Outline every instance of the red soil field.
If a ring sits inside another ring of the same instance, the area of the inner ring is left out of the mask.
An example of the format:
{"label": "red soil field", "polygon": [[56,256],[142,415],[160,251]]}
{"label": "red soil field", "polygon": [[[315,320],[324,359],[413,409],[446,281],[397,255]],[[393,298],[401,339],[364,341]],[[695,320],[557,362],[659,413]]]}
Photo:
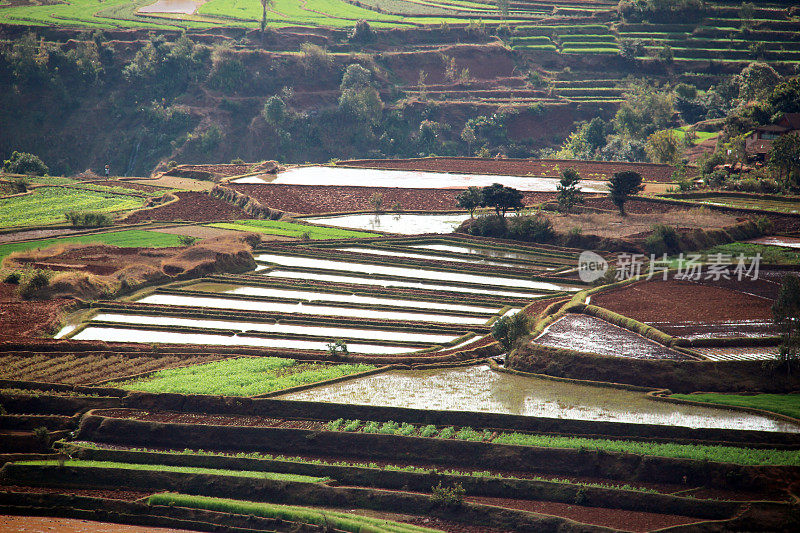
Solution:
{"label": "red soil field", "polygon": [[[61,533],[190,533],[190,530],[180,530],[168,528],[160,528],[126,525],[122,524],[101,522],[79,519],[1,515],[0,520],[0,531],[12,531],[20,533],[39,533],[53,531]],[[38,489],[34,492],[40,493],[45,491]],[[61,490],[57,493],[63,493],[68,491]]]}
{"label": "red soil field", "polygon": [[120,222],[127,224],[156,220],[159,221],[190,221],[201,222],[226,221],[250,218],[244,211],[233,205],[200,192],[177,192],[178,201],[149,209],[140,210],[132,213]]}
{"label": "red soil field", "polygon": [[113,187],[118,187],[145,192],[164,192],[163,188],[122,180],[103,180],[101,181],[92,181],[91,184]]}
{"label": "red soil field", "polygon": [[45,301],[27,301],[20,298],[16,292],[18,285],[0,283],[0,323],[3,327],[0,333],[0,339],[16,337],[44,336],[58,326],[61,315],[67,307],[73,304],[74,300],[68,298]]}
{"label": "red soil field", "polygon": [[721,287],[685,281],[670,280],[664,281],[660,279],[635,283],[621,288],[592,296],[591,303],[645,323],[682,323],[693,322],[704,324],[717,322],[754,320],[767,321],[771,319],[771,300]]}
{"label": "red soil field", "polygon": [[671,182],[673,167],[669,165],[640,163],[593,161],[542,159],[494,159],[443,157],[429,157],[431,158],[371,160],[354,160],[338,162],[338,166],[347,166],[371,168],[470,173],[509,175],[530,175],[546,177],[560,177],[561,171],[569,167],[575,168],[583,179],[605,180],[610,178],[614,172],[626,170],[639,172],[645,181],[662,182]]}
{"label": "red soil field", "polygon": [[[383,187],[294,185],[272,184],[229,184],[228,186],[255,199],[260,203],[272,209],[299,214],[314,214],[349,211],[366,211],[371,209],[369,200],[374,193],[383,194],[383,204],[388,211],[394,203],[398,202],[403,210],[447,211],[456,209],[456,196],[462,191],[455,189],[390,188]],[[528,206],[555,199],[555,193],[544,193],[526,192],[522,201]]]}

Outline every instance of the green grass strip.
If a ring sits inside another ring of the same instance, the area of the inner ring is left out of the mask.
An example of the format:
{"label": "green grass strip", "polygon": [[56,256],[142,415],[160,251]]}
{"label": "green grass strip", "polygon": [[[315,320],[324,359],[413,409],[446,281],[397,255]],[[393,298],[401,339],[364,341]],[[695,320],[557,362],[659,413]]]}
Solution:
{"label": "green grass strip", "polygon": [[254,396],[301,385],[337,378],[374,369],[373,365],[355,364],[327,365],[311,363],[299,363],[292,359],[269,357],[248,358],[244,357],[182,368],[162,370],[143,379],[114,384],[122,389],[161,393],[202,394],[233,396]]}
{"label": "green grass strip", "polygon": [[266,234],[302,238],[305,234],[311,240],[328,239],[361,238],[379,237],[380,234],[358,231],[324,227],[284,221],[262,220],[239,220],[234,222],[209,224],[208,226],[217,228],[262,233]]}
{"label": "green grass strip", "polygon": [[69,237],[70,236],[31,241],[10,243],[0,245],[0,261],[8,255],[14,252],[46,248],[56,245],[97,243],[121,247],[146,247],[155,248],[181,246],[180,240],[181,236],[144,230],[125,230],[119,231]]}
{"label": "green grass strip", "polygon": [[709,393],[704,394],[674,394],[670,397],[680,399],[732,406],[745,407],[759,409],[784,415],[800,419],[800,394],[766,394],[744,395]]}
{"label": "green grass strip", "polygon": [[272,518],[330,527],[352,533],[412,533],[441,531],[407,524],[330,510],[323,510],[297,506],[281,505],[221,498],[185,495],[176,493],[161,493],[148,497],[148,505],[159,505],[176,506],[267,518]]}
{"label": "green grass strip", "polygon": [[[269,472],[227,470],[219,469],[196,467],[172,466],[156,464],[145,464],[123,463],[107,461],[75,460],[67,460],[63,465],[67,467],[88,468],[108,468],[130,470],[166,472],[193,474],[200,474],[219,475],[280,481],[315,483],[327,480],[329,478]],[[14,464],[36,466],[57,466],[59,461],[47,460],[21,461]]]}

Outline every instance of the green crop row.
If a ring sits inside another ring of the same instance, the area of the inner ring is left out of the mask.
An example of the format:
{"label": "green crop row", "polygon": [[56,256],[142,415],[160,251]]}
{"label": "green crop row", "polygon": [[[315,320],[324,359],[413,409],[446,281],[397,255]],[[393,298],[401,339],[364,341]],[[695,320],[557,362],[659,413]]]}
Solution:
{"label": "green crop row", "polygon": [[744,395],[704,393],[702,394],[673,394],[671,397],[680,399],[732,406],[746,407],[764,410],[800,419],[800,394],[766,394]]}
{"label": "green crop row", "polygon": [[[79,468],[111,468],[115,469],[195,474],[222,475],[228,476],[252,478],[282,481],[315,483],[325,481],[327,478],[300,475],[269,472],[229,470],[195,467],[173,466],[154,464],[124,463],[106,461],[74,460],[70,459],[64,462],[63,466]],[[33,461],[22,461],[15,463],[20,465],[45,466],[61,465],[57,460],[35,460]]]}
{"label": "green crop row", "polygon": [[279,519],[307,524],[313,524],[342,531],[357,533],[418,533],[439,531],[408,524],[330,510],[320,510],[303,507],[200,496],[193,496],[174,493],[162,493],[150,496],[147,501],[151,505],[177,506],[243,515]]}
{"label": "green crop row", "polygon": [[230,223],[214,223],[207,226],[218,228],[261,233],[299,238],[307,237],[314,240],[325,239],[366,238],[380,236],[373,233],[320,226],[276,220],[240,220]]}
{"label": "green crop row", "polygon": [[9,243],[0,245],[0,262],[6,256],[14,252],[45,248],[57,245],[98,243],[121,247],[149,247],[154,248],[180,246],[180,236],[176,235],[144,230],[125,230],[112,232],[66,237],[54,238],[32,241]]}
{"label": "green crop row", "polygon": [[140,208],[146,199],[128,195],[124,196],[105,192],[87,191],[68,188],[54,187],[41,187],[33,190],[30,194],[9,198],[0,199],[0,227],[29,226],[54,224],[67,222],[63,214],[67,211],[113,212]]}
{"label": "green crop row", "polygon": [[[514,433],[498,433],[487,430],[477,431],[468,427],[457,429],[451,426],[439,429],[434,426],[415,426],[415,431],[407,436],[412,436],[473,441],[550,448],[590,449],[653,456],[707,460],[747,465],[785,465],[800,466],[800,450],[752,449],[748,448],[707,445],[692,445],[570,437]],[[346,420],[341,419],[329,423],[328,429],[334,431],[348,431],[361,432],[377,423]],[[386,422],[396,428],[404,427],[394,422]]]}
{"label": "green crop row", "polygon": [[259,357],[257,358],[237,358],[182,368],[162,370],[147,377],[114,385],[124,389],[158,393],[204,394],[232,396],[254,396],[301,385],[337,378],[374,369],[373,365],[355,364],[328,365],[312,363],[299,363],[295,360],[272,357]]}
{"label": "green crop row", "polygon": [[616,54],[620,51],[616,48],[566,48],[561,48],[563,53],[577,54],[581,53],[586,54]]}
{"label": "green crop row", "polygon": [[541,45],[516,45],[512,46],[512,50],[544,50],[556,52],[558,48],[552,44],[549,45],[543,44]]}

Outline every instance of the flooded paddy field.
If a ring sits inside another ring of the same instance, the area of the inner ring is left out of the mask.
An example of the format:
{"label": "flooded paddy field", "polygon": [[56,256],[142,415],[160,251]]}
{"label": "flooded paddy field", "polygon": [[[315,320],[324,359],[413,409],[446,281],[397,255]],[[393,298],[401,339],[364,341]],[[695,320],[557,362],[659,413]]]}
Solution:
{"label": "flooded paddy field", "polygon": [[772,246],[800,249],[800,238],[796,237],[774,237],[763,237],[747,241],[748,242],[756,244],[762,244]]}
{"label": "flooded paddy field", "polygon": [[[316,166],[295,167],[280,173],[275,178],[246,177],[235,180],[231,183],[264,183],[302,185],[340,185],[401,188],[463,189],[473,186],[483,187],[498,183],[523,191],[546,192],[554,192],[558,183],[557,179],[551,178],[498,175],[466,174],[396,170],[385,170],[339,167]],[[605,192],[604,183],[600,181],[581,180],[581,189],[587,192]]]}
{"label": "flooded paddy field", "polygon": [[[182,283],[148,292],[129,302],[106,302],[83,324],[70,324],[59,336],[80,340],[260,347],[273,349],[325,351],[334,340],[343,340],[351,353],[376,355],[456,353],[460,348],[471,349],[487,346],[481,340],[497,317],[516,312],[539,297],[579,288],[530,278],[543,270],[535,260],[511,259],[513,266],[503,270],[508,275],[478,273],[495,269],[495,265],[467,263],[471,255],[403,247],[403,240],[388,240],[372,246],[329,243],[274,245],[260,249],[257,257],[262,263],[257,272],[241,275],[226,275],[190,283]],[[573,252],[547,250],[548,257],[569,257]],[[434,268],[413,266],[416,261],[435,264]],[[355,262],[354,256],[378,263]],[[458,254],[466,261],[447,261]]]}
{"label": "flooded paddy field", "polygon": [[603,388],[492,371],[486,364],[470,367],[414,371],[395,370],[283,395],[279,399],[417,408],[435,410],[488,412],[554,418],[683,426],[698,428],[723,428],[789,432],[800,433],[800,426],[758,415],[721,409],[669,403],[650,399],[644,393],[610,388]]}
{"label": "flooded paddy field", "polygon": [[750,347],[744,346],[732,346],[728,347],[703,347],[693,348],[693,350],[701,354],[706,358],[713,361],[735,361],[758,360],[774,360],[778,354],[779,350],[777,346],[754,346]]}
{"label": "flooded paddy field", "polygon": [[684,360],[691,359],[686,355],[666,347],[630,331],[611,324],[601,319],[592,316],[569,313],[551,324],[532,342],[541,345],[611,356],[641,359],[661,359]]}
{"label": "flooded paddy field", "polygon": [[360,214],[305,218],[304,221],[315,224],[353,229],[357,229],[409,235],[437,233],[447,234],[452,232],[459,227],[461,223],[468,219],[469,215],[465,213],[443,214],[402,214],[386,213],[382,214]]}
{"label": "flooded paddy field", "polygon": [[800,206],[796,200],[789,199],[769,198],[750,198],[720,194],[711,196],[693,199],[694,201],[705,204],[736,208],[756,209],[784,213],[800,213]]}

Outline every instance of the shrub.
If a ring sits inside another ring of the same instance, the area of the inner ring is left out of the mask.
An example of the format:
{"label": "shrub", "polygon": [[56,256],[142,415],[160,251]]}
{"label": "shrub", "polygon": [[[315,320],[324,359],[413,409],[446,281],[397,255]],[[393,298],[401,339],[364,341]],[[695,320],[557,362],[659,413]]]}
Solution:
{"label": "shrub", "polygon": [[427,425],[420,429],[419,434],[419,436],[424,437],[433,437],[437,432],[436,426],[434,425]]}
{"label": "shrub", "polygon": [[371,196],[369,201],[372,208],[375,213],[380,213],[382,208],[384,199],[382,193],[376,193]]}
{"label": "shrub", "polygon": [[190,246],[196,242],[197,238],[192,236],[184,235],[182,235],[177,238],[182,247],[183,246]]}
{"label": "shrub", "polygon": [[168,170],[172,170],[178,166],[178,163],[174,160],[170,160],[167,164],[167,168]]}
{"label": "shrub", "polygon": [[200,135],[200,149],[204,152],[209,152],[218,146],[222,139],[222,133],[218,125],[213,124]]}
{"label": "shrub", "polygon": [[344,340],[339,339],[326,345],[329,351],[329,355],[331,359],[337,359],[343,356],[348,354],[348,351],[346,343]]}
{"label": "shrub", "polygon": [[460,483],[456,483],[451,487],[444,487],[440,481],[437,486],[432,488],[431,502],[437,505],[447,507],[460,507],[463,503],[463,501],[466,491]]}
{"label": "shrub", "polygon": [[302,63],[306,73],[312,75],[321,73],[321,71],[328,69],[332,63],[333,59],[324,48],[308,42],[302,44]]}
{"label": "shrub", "polygon": [[659,256],[665,253],[670,254],[680,252],[680,238],[678,233],[674,227],[669,226],[662,224],[657,224],[652,226],[652,232],[645,240],[644,246],[647,253]]}
{"label": "shrub", "polygon": [[230,161],[230,164],[237,165],[244,165],[245,163],[245,161],[243,159],[239,158],[235,158]]}
{"label": "shrub", "polygon": [[9,273],[4,279],[4,282],[10,284],[19,284],[21,277],[21,275],[17,272],[11,272],[13,273]]}
{"label": "shrub", "polygon": [[387,421],[380,426],[378,432],[384,434],[395,434],[400,427],[398,423],[393,421]]}
{"label": "shrub", "polygon": [[69,211],[65,213],[65,217],[70,224],[74,227],[78,227],[82,228],[89,227],[97,227],[108,226],[112,224],[111,218],[106,214],[102,213]]}
{"label": "shrub", "polygon": [[40,442],[46,445],[49,445],[50,435],[48,430],[45,426],[41,426],[34,429],[33,432],[34,437]]}
{"label": "shrub", "polygon": [[370,42],[375,39],[375,34],[366,20],[359,20],[350,34],[349,33],[348,39],[353,42],[361,42],[363,43]]}
{"label": "shrub", "polygon": [[358,418],[354,420],[349,421],[343,426],[342,431],[348,432],[352,432],[356,431],[361,424],[361,422]]}
{"label": "shrub", "polygon": [[18,291],[19,295],[24,299],[31,299],[35,297],[39,291],[47,287],[50,281],[50,276],[48,272],[41,270],[36,270],[19,286]]}
{"label": "shrub", "polygon": [[507,237],[511,239],[529,242],[548,242],[553,239],[554,233],[551,221],[546,217],[538,214],[533,216],[517,216],[512,218],[508,224],[508,230]]}
{"label": "shrub", "polygon": [[344,418],[340,418],[335,420],[328,423],[328,429],[331,431],[338,431],[344,423]]}
{"label": "shrub", "polygon": [[35,155],[29,153],[14,151],[8,160],[4,160],[2,168],[5,172],[17,174],[39,175],[40,176],[48,174],[49,169],[40,158]]}
{"label": "shrub", "polygon": [[498,215],[483,215],[470,220],[466,221],[459,227],[458,231],[467,233],[473,235],[489,237],[504,238],[508,231],[506,218]]}
{"label": "shrub", "polygon": [[492,334],[506,350],[510,350],[518,340],[528,333],[528,327],[526,315],[522,312],[518,312],[512,315],[507,315],[496,320],[492,326]]}

